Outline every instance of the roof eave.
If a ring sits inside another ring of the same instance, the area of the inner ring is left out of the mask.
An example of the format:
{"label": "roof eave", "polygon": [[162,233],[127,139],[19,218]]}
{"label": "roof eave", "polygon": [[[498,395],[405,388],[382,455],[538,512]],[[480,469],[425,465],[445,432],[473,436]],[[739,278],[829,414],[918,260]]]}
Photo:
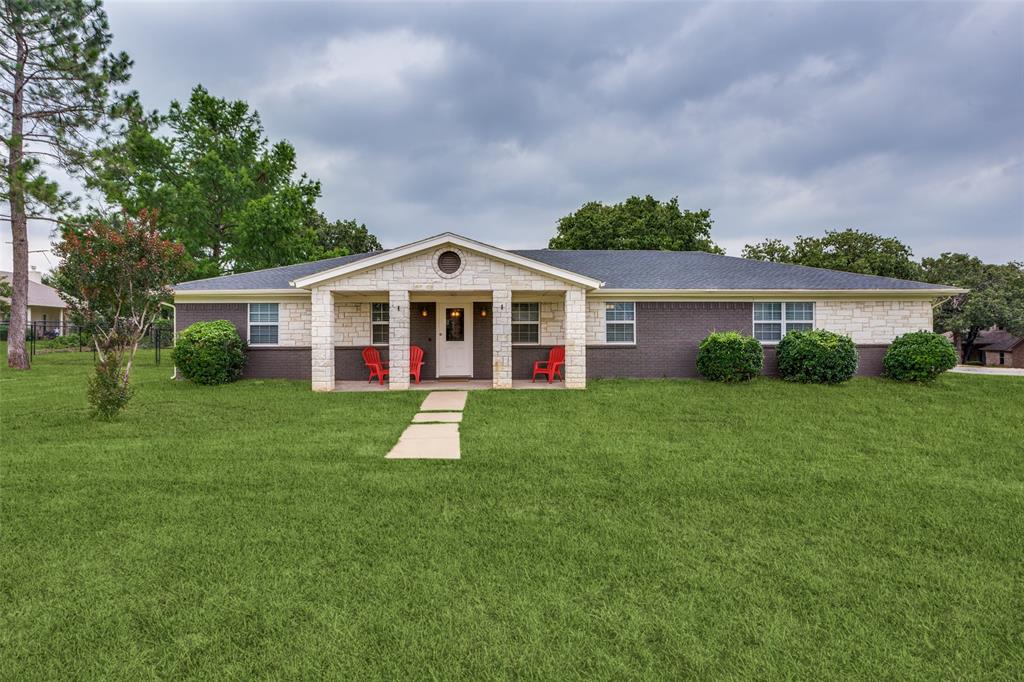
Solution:
{"label": "roof eave", "polygon": [[599,296],[614,297],[633,297],[638,298],[657,297],[704,298],[708,297],[738,299],[795,296],[806,298],[820,297],[868,299],[873,298],[896,299],[923,299],[927,300],[965,293],[965,289],[948,287],[939,289],[648,289],[626,288],[604,288],[592,293]]}

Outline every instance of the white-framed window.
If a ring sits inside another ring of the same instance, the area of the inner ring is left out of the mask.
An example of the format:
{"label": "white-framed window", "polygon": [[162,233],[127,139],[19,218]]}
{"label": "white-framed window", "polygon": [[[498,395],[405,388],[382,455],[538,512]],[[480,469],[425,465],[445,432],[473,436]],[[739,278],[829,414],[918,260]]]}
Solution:
{"label": "white-framed window", "polygon": [[528,303],[512,302],[511,307],[512,333],[512,343],[517,345],[538,344],[540,340],[540,322],[539,318],[540,312],[539,303]]}
{"label": "white-framed window", "polygon": [[375,302],[371,304],[371,343],[374,345],[387,345],[389,342],[389,303],[385,302]]}
{"label": "white-framed window", "polygon": [[753,307],[753,325],[754,337],[763,343],[770,344],[778,343],[787,332],[794,331],[802,331],[814,329],[814,302],[754,302]]}
{"label": "white-framed window", "polygon": [[248,336],[250,345],[277,345],[279,341],[279,303],[250,303],[248,309],[249,331]]}
{"label": "white-framed window", "polygon": [[605,337],[606,343],[613,344],[617,343],[626,344],[632,344],[636,342],[635,325],[635,302],[608,302],[605,307]]}

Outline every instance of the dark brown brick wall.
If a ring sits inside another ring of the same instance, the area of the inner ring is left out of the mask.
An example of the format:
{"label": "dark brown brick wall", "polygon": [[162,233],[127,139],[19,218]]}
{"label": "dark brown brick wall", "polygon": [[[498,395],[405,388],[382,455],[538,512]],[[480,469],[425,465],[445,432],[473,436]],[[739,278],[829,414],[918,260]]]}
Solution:
{"label": "dark brown brick wall", "polygon": [[240,336],[247,342],[248,324],[247,316],[248,312],[247,303],[180,303],[175,306],[176,311],[175,320],[175,332],[180,332],[192,324],[200,321],[227,320],[235,326]]}
{"label": "dark brown brick wall", "polygon": [[[493,360],[492,356],[493,340],[491,318],[491,304],[487,302],[473,302],[473,371],[474,379],[491,379],[493,375]],[[487,310],[487,317],[482,317],[481,312]]]}
{"label": "dark brown brick wall", "polygon": [[534,362],[539,360],[546,361],[552,346],[548,345],[546,346],[513,346],[512,351],[513,368],[512,373],[513,379],[531,379],[532,373]]}
{"label": "dark brown brick wall", "polygon": [[752,333],[752,304],[737,302],[637,302],[636,307],[636,346],[587,346],[587,374],[589,378],[612,377],[637,377],[648,378],[696,376],[696,356],[698,343],[712,331],[739,331],[745,334]]}
{"label": "dark brown brick wall", "polygon": [[243,378],[284,379],[303,380],[307,381],[311,380],[311,349],[307,347],[285,347],[279,348],[260,347],[248,349],[245,369],[243,373]]}
{"label": "dark brown brick wall", "polygon": [[[410,304],[411,312],[410,337],[411,344],[421,347],[424,351],[424,364],[421,370],[421,380],[433,379],[436,375],[436,349],[434,343],[436,332],[436,304],[432,302],[426,303],[414,302]],[[427,310],[427,317],[422,316],[422,310]]]}
{"label": "dark brown brick wall", "polygon": [[[857,345],[858,363],[857,376],[880,376],[883,372],[883,359],[888,346],[883,344]],[[764,366],[761,374],[771,376],[778,376],[777,355],[775,346],[764,346]]]}

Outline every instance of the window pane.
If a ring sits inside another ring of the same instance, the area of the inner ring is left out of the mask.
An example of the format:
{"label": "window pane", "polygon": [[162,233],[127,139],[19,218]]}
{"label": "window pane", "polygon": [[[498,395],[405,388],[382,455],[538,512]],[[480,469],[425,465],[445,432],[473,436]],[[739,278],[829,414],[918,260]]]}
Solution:
{"label": "window pane", "polygon": [[754,302],[753,307],[754,321],[778,321],[782,319],[782,303],[762,303]]}
{"label": "window pane", "polygon": [[374,322],[389,322],[389,303],[372,303],[371,320]]}
{"label": "window pane", "polygon": [[782,325],[779,323],[754,323],[754,335],[756,339],[763,342],[768,341],[779,341],[782,335],[781,330]]}
{"label": "window pane", "polygon": [[535,344],[539,342],[539,324],[512,324],[512,343]]}
{"label": "window pane", "polygon": [[252,303],[249,307],[250,323],[274,323],[278,322],[278,303]]}
{"label": "window pane", "polygon": [[622,303],[610,303],[606,304],[606,321],[633,321],[635,318],[635,312],[634,303],[630,302]]}
{"label": "window pane", "polygon": [[812,322],[814,318],[814,306],[813,302],[799,302],[795,303],[786,303],[786,321],[805,321]]}
{"label": "window pane", "polygon": [[786,323],[786,329],[787,333],[791,331],[809,331],[813,329],[813,324],[809,322],[797,322],[795,323]]}
{"label": "window pane", "polygon": [[606,341],[611,343],[634,342],[634,325],[631,323],[608,323],[606,326]]}
{"label": "window pane", "polygon": [[446,341],[453,341],[457,342],[464,341],[464,308],[451,308],[446,310]]}
{"label": "window pane", "polygon": [[374,324],[372,327],[372,344],[387,344],[389,341],[389,326],[385,324]]}
{"label": "window pane", "polygon": [[249,342],[252,344],[278,344],[278,329],[277,325],[250,325],[250,338]]}
{"label": "window pane", "polygon": [[539,303],[512,303],[511,313],[513,322],[535,322],[539,320]]}

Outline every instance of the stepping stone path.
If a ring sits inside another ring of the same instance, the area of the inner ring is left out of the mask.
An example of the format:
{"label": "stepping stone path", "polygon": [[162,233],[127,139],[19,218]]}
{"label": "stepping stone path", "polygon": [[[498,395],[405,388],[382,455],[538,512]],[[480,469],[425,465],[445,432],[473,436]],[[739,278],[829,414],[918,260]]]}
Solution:
{"label": "stepping stone path", "polygon": [[392,450],[385,456],[389,459],[460,459],[460,447],[459,424],[462,419],[462,413],[467,397],[467,391],[435,391],[428,394],[421,406],[421,411],[414,416],[412,424],[405,430]]}

